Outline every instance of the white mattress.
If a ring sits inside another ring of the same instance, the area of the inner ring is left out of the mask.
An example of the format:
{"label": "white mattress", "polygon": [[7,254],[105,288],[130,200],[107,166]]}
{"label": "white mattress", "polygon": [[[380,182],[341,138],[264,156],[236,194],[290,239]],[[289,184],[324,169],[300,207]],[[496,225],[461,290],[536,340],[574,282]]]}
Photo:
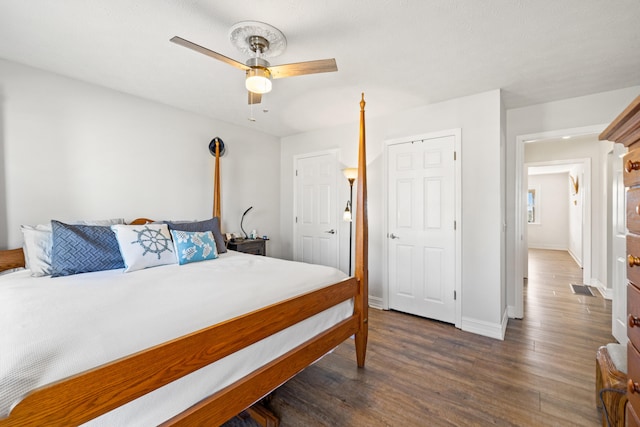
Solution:
{"label": "white mattress", "polygon": [[[221,255],[219,259],[180,266],[175,264],[126,273],[122,269],[55,278],[44,277],[32,278],[27,270],[0,276],[0,417],[4,416],[29,391],[52,382],[205,327],[293,296],[334,283],[346,277],[342,272],[332,268],[239,253],[231,251]],[[89,425],[128,426],[156,425],[187,408],[196,402],[240,378],[349,316],[354,308],[351,300],[341,304],[240,351],[94,420]]]}

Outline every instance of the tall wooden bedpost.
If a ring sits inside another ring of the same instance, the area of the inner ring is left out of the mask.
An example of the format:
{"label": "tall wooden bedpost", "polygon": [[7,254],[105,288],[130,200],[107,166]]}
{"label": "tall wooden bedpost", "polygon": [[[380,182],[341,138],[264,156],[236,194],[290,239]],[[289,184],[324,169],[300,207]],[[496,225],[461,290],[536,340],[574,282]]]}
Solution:
{"label": "tall wooden bedpost", "polygon": [[218,217],[218,223],[221,230],[221,223],[222,225],[221,214],[220,191],[220,142],[214,139],[215,143],[215,162],[214,183],[213,206],[213,217]]}
{"label": "tall wooden bedpost", "polygon": [[355,309],[360,315],[360,320],[359,330],[356,334],[355,339],[357,363],[359,367],[364,367],[365,362],[368,332],[368,222],[367,199],[366,166],[365,107],[364,93],[362,93],[362,98],[360,102],[360,127],[358,161],[357,193],[356,206],[356,210],[355,277],[358,279],[360,288],[359,295],[355,302]]}

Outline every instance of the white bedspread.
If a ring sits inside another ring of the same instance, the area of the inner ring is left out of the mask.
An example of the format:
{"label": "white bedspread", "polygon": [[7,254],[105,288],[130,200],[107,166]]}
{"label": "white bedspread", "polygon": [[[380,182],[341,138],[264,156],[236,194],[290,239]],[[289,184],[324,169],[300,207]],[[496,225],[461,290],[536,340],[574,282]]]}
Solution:
{"label": "white bedspread", "polygon": [[[182,265],[169,265],[127,273],[115,270],[55,278],[32,278],[27,270],[0,276],[0,417],[6,416],[12,407],[30,390],[202,328],[290,297],[334,283],[346,277],[342,272],[328,267],[298,263],[230,251],[216,260]],[[337,306],[238,352],[94,420],[91,425],[155,425],[180,412],[206,396],[231,383],[350,315],[353,308],[351,300]]]}

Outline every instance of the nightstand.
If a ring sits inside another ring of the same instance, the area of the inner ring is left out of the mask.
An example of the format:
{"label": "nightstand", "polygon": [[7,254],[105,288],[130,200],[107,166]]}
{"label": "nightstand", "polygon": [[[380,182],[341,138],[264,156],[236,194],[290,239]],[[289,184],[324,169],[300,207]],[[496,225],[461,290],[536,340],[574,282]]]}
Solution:
{"label": "nightstand", "polygon": [[250,254],[266,256],[266,239],[245,239],[243,240],[238,240],[230,241],[227,246],[227,249]]}

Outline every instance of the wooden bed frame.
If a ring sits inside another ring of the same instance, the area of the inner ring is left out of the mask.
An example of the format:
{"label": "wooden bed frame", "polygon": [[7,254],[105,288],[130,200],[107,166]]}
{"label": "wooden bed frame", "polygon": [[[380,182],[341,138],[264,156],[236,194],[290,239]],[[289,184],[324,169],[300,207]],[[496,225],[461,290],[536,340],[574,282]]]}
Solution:
{"label": "wooden bed frame", "polygon": [[[348,299],[354,298],[354,313],[348,318],[245,377],[203,400],[162,424],[166,426],[218,425],[227,421],[256,402],[351,336],[355,335],[357,367],[364,367],[367,343],[368,291],[368,254],[367,201],[364,93],[360,105],[360,130],[356,210],[356,238],[355,275],[325,288],[293,298],[209,327],[76,375],[33,391],[15,406],[8,418],[0,420],[0,427],[34,425],[77,425],[88,421],[243,348]],[[25,265],[22,249],[0,251],[0,271]],[[220,175],[216,158],[216,177]]]}

